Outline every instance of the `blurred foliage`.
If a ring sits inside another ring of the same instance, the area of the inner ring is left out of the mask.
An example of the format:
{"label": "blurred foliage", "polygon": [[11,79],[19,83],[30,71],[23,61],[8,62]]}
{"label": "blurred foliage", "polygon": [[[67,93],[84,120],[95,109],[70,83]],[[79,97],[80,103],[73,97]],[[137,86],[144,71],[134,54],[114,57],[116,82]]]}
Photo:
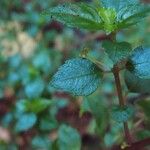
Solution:
{"label": "blurred foliage", "polygon": [[[81,146],[83,150],[89,150],[106,149],[115,145],[123,141],[122,137],[121,124],[114,122],[111,118],[111,110],[106,109],[106,106],[111,107],[116,101],[116,94],[114,84],[114,79],[109,75],[105,75],[100,87],[98,91],[92,95],[84,98],[78,97],[73,97],[66,93],[58,92],[50,86],[50,81],[52,76],[60,65],[67,59],[78,56],[80,51],[83,49],[83,41],[84,43],[84,47],[91,49],[90,54],[103,61],[107,61],[108,68],[111,64],[103,50],[99,38],[92,41],[86,41],[86,37],[92,36],[93,32],[89,33],[75,29],[70,29],[65,26],[54,21],[49,21],[49,18],[41,16],[42,11],[53,6],[64,2],[57,0],[48,0],[43,2],[43,0],[13,0],[13,3],[8,0],[1,0],[0,3],[0,150],[27,150],[32,149],[55,150],[79,150]],[[149,115],[150,111],[149,106],[149,99],[146,99],[136,105],[137,112],[134,119],[130,121],[130,127],[133,133],[136,129],[137,133],[134,138],[141,139],[150,136],[150,126]],[[134,26],[129,30],[123,30],[118,33],[117,38],[120,41],[127,41],[133,43],[134,47],[141,44],[150,45],[150,18],[147,18],[147,20],[138,25]],[[137,120],[142,120],[143,122],[139,124]],[[147,118],[143,117],[145,113]],[[127,89],[124,85],[125,91]]]}

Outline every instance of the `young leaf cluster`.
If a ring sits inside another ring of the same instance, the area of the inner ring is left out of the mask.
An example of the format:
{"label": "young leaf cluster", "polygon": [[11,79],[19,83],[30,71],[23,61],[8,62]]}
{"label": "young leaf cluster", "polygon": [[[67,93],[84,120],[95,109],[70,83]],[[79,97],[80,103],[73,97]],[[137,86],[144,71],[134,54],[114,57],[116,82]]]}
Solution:
{"label": "young leaf cluster", "polygon": [[99,5],[95,7],[91,4],[83,3],[66,3],[62,5],[59,5],[43,12],[44,17],[45,16],[49,16],[53,19],[55,19],[69,26],[79,28],[91,30],[103,30],[109,33],[116,31],[120,29],[126,28],[137,23],[142,19],[147,16],[150,11],[150,7],[149,6],[141,5],[139,1],[135,0],[101,0]]}

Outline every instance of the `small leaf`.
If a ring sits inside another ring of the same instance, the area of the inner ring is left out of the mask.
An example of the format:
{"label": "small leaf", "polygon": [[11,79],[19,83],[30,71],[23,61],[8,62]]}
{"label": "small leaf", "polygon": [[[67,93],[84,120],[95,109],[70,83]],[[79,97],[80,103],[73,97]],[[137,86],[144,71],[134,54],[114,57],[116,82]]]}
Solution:
{"label": "small leaf", "polygon": [[113,9],[107,8],[109,9],[105,8],[100,8],[98,9],[99,13],[99,14],[104,24],[103,26],[104,30],[108,33],[112,33],[111,32],[116,30],[117,28],[116,20],[117,16],[117,14],[115,10]]}
{"label": "small leaf", "polygon": [[47,149],[52,149],[52,143],[49,137],[41,136],[37,136],[33,138],[31,143],[33,148],[38,149],[44,149],[42,150]]}
{"label": "small leaf", "polygon": [[111,111],[112,114],[111,115],[113,120],[117,121],[118,122],[125,122],[133,115],[134,111],[133,107],[129,106],[119,107],[121,106],[114,106],[112,109],[112,113]]}
{"label": "small leaf", "polygon": [[28,130],[33,127],[36,122],[37,118],[35,114],[31,113],[27,113],[29,114],[23,114],[19,119],[16,124],[15,129],[17,132],[27,131]]}
{"label": "small leaf", "polygon": [[50,100],[44,99],[36,99],[34,100],[25,100],[24,103],[25,110],[31,112],[37,113],[41,112],[51,105],[52,102]]}
{"label": "small leaf", "polygon": [[74,27],[86,29],[93,30],[101,29],[102,28],[101,19],[99,15],[98,14],[97,9],[96,9],[90,5],[89,5],[85,3],[81,3],[73,4],[75,3],[69,4],[71,3],[64,3],[66,4],[56,6],[56,7],[51,8],[47,11],[44,12],[43,15],[50,16],[55,19],[69,26]]}
{"label": "small leaf", "polygon": [[44,89],[44,87],[45,85],[43,80],[39,78],[37,79],[36,79],[29,83],[25,86],[25,93],[28,98],[36,98],[40,97],[40,96],[42,93]]}
{"label": "small leaf", "polygon": [[58,71],[54,76],[51,83],[52,85],[53,86],[59,89],[61,89],[67,92],[70,92],[74,94],[75,95],[85,96],[89,95],[95,91],[98,87],[100,83],[101,72],[100,72],[98,67],[90,61],[86,59],[78,58],[74,58],[76,59],[73,59],[66,61],[64,65],[60,67]]}
{"label": "small leaf", "polygon": [[128,71],[126,71],[125,74],[125,82],[130,92],[141,93],[150,93],[150,79],[142,79],[136,76],[130,72]]}
{"label": "small leaf", "polygon": [[129,58],[128,62],[127,63],[126,68],[134,75],[140,78],[146,79],[150,79],[150,48],[147,48],[139,47],[135,49],[132,54]]}
{"label": "small leaf", "polygon": [[58,144],[59,150],[80,150],[81,148],[81,139],[79,134],[76,129],[73,129],[72,127],[64,125],[63,125],[61,126],[60,127],[58,133]]}
{"label": "small leaf", "polygon": [[124,59],[128,57],[129,56],[132,49],[131,45],[129,43],[125,42],[116,43],[114,42],[108,41],[104,41],[102,45],[103,47],[106,51],[109,57],[113,62],[115,64]]}

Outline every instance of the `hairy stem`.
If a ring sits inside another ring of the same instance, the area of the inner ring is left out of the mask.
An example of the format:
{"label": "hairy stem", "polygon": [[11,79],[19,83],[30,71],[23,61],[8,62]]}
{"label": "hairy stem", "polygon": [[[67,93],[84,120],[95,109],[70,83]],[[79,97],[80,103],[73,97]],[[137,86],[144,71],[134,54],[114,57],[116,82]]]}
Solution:
{"label": "hairy stem", "polygon": [[[118,94],[119,103],[121,107],[123,107],[127,104],[125,104],[125,99],[124,99],[122,91],[120,78],[119,73],[119,68],[116,66],[114,66],[113,72],[115,80],[117,92]],[[128,124],[127,122],[122,123],[124,124],[124,128],[125,136],[127,142],[130,146],[132,143],[132,141],[129,129]]]}

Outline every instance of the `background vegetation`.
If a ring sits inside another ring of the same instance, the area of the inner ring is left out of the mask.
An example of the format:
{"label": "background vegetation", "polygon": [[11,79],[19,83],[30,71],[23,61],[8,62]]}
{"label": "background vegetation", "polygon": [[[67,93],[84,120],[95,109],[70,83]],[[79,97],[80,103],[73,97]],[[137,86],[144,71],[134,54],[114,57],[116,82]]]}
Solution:
{"label": "background vegetation", "polygon": [[[50,86],[50,81],[59,66],[67,59],[78,56],[80,52],[83,48],[91,49],[90,54],[103,61],[107,61],[108,66],[111,65],[104,53],[101,47],[101,41],[106,38],[103,32],[89,32],[76,29],[71,29],[55,21],[50,21],[49,17],[42,17],[41,12],[46,9],[61,3],[65,3],[65,0],[44,0],[1,0],[0,3],[0,150],[42,150],[79,150],[81,146],[83,150],[103,150],[115,149],[115,146],[123,142],[122,131],[122,125],[113,121],[110,117],[109,108],[113,103],[117,103],[116,91],[113,78],[110,74],[105,76],[100,88],[95,93],[88,97],[74,97],[64,92],[58,91]],[[150,103],[149,94],[143,94],[129,93],[128,102],[134,105],[136,110],[135,116],[129,122],[132,135],[136,140],[140,140],[150,136]],[[117,34],[117,41],[126,41],[133,43],[133,47],[140,45],[145,45],[150,46],[150,19],[149,16],[146,20],[128,30],[124,30]],[[124,83],[124,92],[128,91]]]}

